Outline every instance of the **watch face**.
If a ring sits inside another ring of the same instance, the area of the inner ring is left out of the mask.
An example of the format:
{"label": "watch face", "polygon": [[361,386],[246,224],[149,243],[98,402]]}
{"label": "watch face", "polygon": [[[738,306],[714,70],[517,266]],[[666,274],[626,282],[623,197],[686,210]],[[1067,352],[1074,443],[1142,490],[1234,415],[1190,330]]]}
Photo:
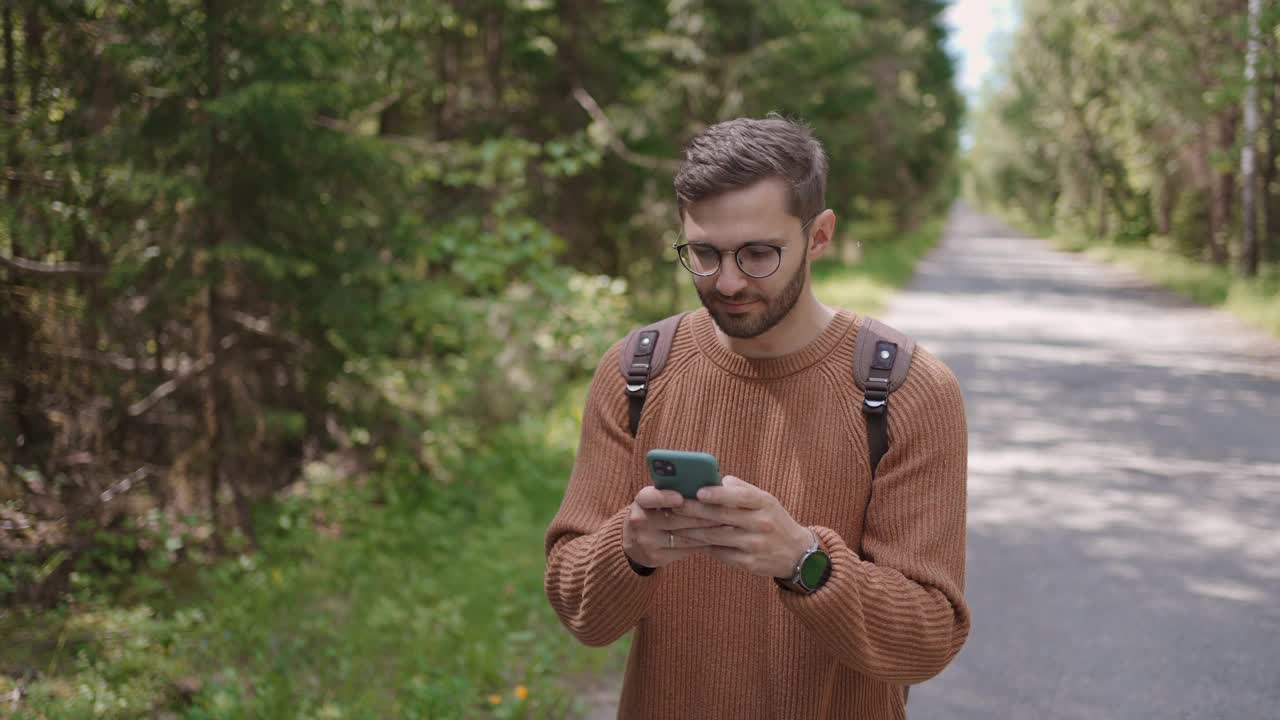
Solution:
{"label": "watch face", "polygon": [[818,550],[806,558],[802,566],[800,575],[804,586],[810,589],[817,588],[830,563],[830,558],[824,551]]}

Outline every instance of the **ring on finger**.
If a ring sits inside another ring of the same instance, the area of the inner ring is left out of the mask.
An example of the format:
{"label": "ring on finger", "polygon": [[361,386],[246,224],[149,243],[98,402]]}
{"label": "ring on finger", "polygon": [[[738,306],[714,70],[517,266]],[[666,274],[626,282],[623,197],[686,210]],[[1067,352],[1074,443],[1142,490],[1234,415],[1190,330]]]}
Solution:
{"label": "ring on finger", "polygon": [[674,548],[674,535],[672,532],[668,532],[669,542],[669,548]]}

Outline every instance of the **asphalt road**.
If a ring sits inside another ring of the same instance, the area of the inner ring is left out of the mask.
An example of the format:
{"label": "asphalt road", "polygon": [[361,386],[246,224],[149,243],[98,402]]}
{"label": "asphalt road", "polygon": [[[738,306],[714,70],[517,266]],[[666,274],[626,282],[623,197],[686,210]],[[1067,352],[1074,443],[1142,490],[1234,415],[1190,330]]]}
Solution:
{"label": "asphalt road", "polygon": [[970,432],[967,594],[975,620],[967,646],[943,674],[911,691],[910,720],[989,718],[1069,719],[1280,718],[1280,343],[1218,311],[1200,308],[1145,283],[1132,273],[1053,249],[962,207],[954,211],[943,243],[921,266],[912,284],[892,302],[884,318],[942,357],[962,381]]}

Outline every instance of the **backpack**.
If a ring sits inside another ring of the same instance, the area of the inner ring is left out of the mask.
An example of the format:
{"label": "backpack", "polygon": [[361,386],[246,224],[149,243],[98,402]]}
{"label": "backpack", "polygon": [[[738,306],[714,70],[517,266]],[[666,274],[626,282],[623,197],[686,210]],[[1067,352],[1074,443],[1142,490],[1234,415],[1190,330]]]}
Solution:
{"label": "backpack", "polygon": [[[863,413],[866,420],[870,471],[874,481],[879,462],[888,450],[888,402],[890,393],[901,385],[907,375],[915,346],[914,340],[878,320],[864,316],[859,319],[852,371],[855,385],[864,392]],[[631,331],[625,339],[619,357],[619,369],[625,379],[625,390],[629,403],[629,430],[632,437],[636,436],[649,384],[662,370],[668,357],[673,339],[687,311]],[[903,685],[904,706],[908,699],[910,685]]]}
{"label": "backpack", "polygon": [[[864,392],[863,412],[867,422],[867,437],[871,474],[874,479],[879,462],[888,449],[888,402],[890,393],[902,384],[908,373],[915,341],[881,322],[866,316],[859,319],[859,330],[856,338],[852,371],[855,385]],[[629,430],[632,437],[636,435],[649,384],[664,368],[674,336],[681,322],[688,313],[681,313],[634,330],[626,337],[619,355],[619,369],[625,379],[625,390],[629,403]]]}

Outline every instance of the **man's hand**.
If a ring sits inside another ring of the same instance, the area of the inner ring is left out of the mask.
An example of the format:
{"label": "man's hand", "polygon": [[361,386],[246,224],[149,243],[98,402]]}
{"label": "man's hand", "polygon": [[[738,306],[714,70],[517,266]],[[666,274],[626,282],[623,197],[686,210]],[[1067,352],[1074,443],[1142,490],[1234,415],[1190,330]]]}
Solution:
{"label": "man's hand", "polygon": [[684,502],[672,510],[677,517],[715,522],[720,527],[692,528],[675,532],[678,544],[683,541],[709,545],[701,550],[721,561],[759,576],[791,578],[797,563],[812,543],[813,536],[809,529],[798,524],[772,495],[734,476],[724,476],[721,487],[703,487],[698,492],[698,500]]}
{"label": "man's hand", "polygon": [[682,537],[674,531],[684,531],[696,529],[714,529],[722,525],[717,521],[674,515],[674,510],[686,502],[681,494],[673,490],[662,490],[649,486],[640,490],[631,506],[629,515],[623,529],[623,552],[636,563],[651,568],[662,567],[707,547],[710,543],[699,540]]}

